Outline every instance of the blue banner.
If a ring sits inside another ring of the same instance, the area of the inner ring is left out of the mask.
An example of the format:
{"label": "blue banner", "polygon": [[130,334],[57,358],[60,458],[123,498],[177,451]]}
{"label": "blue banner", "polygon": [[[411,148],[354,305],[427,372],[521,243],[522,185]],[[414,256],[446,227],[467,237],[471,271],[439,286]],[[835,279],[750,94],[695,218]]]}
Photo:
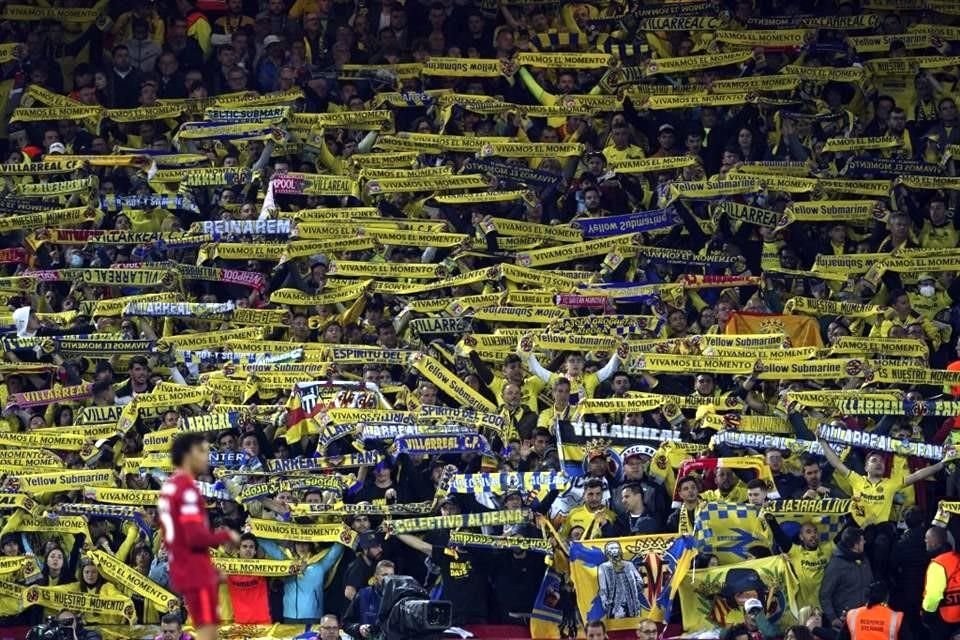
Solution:
{"label": "blue banner", "polygon": [[678,223],[679,218],[672,206],[662,209],[636,212],[622,215],[580,219],[572,222],[572,226],[580,228],[586,239],[600,238],[624,234],[650,231],[660,229],[668,228]]}

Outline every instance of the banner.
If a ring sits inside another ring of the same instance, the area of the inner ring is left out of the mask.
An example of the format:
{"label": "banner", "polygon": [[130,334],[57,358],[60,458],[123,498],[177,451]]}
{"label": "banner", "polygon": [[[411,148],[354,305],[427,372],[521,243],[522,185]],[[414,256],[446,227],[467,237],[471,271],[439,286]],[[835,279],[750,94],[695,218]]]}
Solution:
{"label": "banner", "polygon": [[769,333],[784,334],[788,337],[789,343],[785,346],[797,347],[806,346],[823,347],[819,325],[812,317],[741,312],[730,313],[730,318],[727,323],[725,332],[729,335],[744,334],[765,334]]}
{"label": "banner", "polygon": [[782,628],[795,622],[797,614],[796,595],[798,591],[797,580],[786,558],[782,555],[742,562],[732,565],[701,569],[687,574],[680,583],[679,591],[684,631],[689,634],[714,629],[723,629],[742,622],[744,614],[743,607],[747,599],[756,598],[763,604],[766,616],[774,625]]}
{"label": "banner", "polygon": [[672,593],[691,567],[693,558],[696,554],[693,539],[672,534],[662,534],[571,542],[570,547],[570,572],[576,592],[577,607],[584,622],[603,620],[609,630],[635,629],[642,618],[663,622],[665,613],[661,606],[664,595]]}

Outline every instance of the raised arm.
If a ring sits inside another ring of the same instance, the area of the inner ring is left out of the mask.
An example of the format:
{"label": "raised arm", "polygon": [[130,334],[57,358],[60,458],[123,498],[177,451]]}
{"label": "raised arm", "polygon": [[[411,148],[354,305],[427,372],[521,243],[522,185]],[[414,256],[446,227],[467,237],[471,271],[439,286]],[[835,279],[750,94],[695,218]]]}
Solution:
{"label": "raised arm", "polygon": [[847,475],[851,472],[840,459],[827,441],[822,438],[818,438],[822,448],[824,456],[832,467],[843,475]]}
{"label": "raised arm", "polygon": [[904,487],[910,486],[926,478],[934,475],[943,469],[944,461],[937,462],[938,463],[925,467],[914,472],[904,478],[903,483]]}
{"label": "raised arm", "polygon": [[527,359],[527,363],[530,371],[544,382],[548,384],[552,376],[552,372],[543,367],[533,353],[529,353]]}
{"label": "raised arm", "polygon": [[418,537],[407,534],[398,534],[397,538],[402,542],[413,549],[419,551],[424,554],[430,556],[433,550],[433,546]]}

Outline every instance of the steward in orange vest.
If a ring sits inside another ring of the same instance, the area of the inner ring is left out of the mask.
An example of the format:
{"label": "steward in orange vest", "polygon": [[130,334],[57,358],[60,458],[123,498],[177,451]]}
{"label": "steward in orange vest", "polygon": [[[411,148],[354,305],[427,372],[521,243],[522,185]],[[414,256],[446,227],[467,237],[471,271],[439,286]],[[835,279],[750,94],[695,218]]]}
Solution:
{"label": "steward in orange vest", "polygon": [[884,582],[875,582],[870,585],[867,597],[867,604],[848,611],[846,615],[846,623],[851,640],[898,640],[903,614],[889,608],[886,604],[889,590]]}

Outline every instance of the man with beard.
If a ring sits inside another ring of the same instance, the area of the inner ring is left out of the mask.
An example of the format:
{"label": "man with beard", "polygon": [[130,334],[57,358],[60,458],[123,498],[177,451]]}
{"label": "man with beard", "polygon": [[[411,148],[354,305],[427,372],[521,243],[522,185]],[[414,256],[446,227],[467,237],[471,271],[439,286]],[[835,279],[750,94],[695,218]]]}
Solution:
{"label": "man with beard", "polygon": [[823,578],[825,569],[831,557],[834,546],[832,542],[821,543],[820,534],[815,525],[809,522],[803,523],[794,539],[786,535],[773,514],[767,513],[764,517],[770,528],[775,541],[781,552],[787,554],[798,578],[798,593],[797,602],[798,606],[819,606],[819,588]]}
{"label": "man with beard", "polygon": [[151,373],[147,359],[142,356],[135,356],[130,359],[128,370],[128,380],[115,389],[116,403],[120,405],[125,405],[130,403],[135,395],[151,392],[150,375]]}
{"label": "man with beard", "polygon": [[375,569],[383,554],[382,542],[375,532],[367,531],[359,535],[357,543],[358,554],[355,560],[349,565],[344,582],[344,596],[350,601],[354,600],[358,592],[365,587],[369,586],[375,573]]}

